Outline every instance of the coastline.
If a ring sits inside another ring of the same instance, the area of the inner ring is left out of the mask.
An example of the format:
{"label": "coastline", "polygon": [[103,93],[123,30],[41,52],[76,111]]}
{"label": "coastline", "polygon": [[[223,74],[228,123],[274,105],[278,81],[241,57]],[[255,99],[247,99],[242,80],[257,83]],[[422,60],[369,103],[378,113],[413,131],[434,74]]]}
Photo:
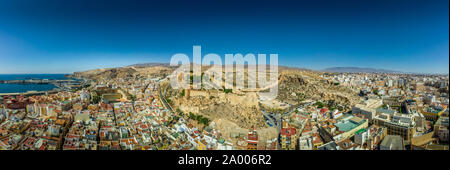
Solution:
{"label": "coastline", "polygon": [[11,95],[15,96],[18,95],[39,95],[61,91],[64,86],[64,84],[69,83],[74,83],[79,80],[74,80],[70,78],[70,74],[0,74],[0,96],[4,96]]}

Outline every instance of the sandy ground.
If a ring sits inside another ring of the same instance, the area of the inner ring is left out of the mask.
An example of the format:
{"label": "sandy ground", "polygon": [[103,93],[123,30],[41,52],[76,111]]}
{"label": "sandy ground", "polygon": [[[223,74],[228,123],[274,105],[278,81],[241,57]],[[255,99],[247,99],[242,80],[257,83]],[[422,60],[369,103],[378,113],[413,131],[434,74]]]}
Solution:
{"label": "sandy ground", "polygon": [[[239,127],[238,125],[232,122],[225,119],[215,119],[214,121],[216,125],[216,129],[221,132],[223,137],[228,141],[232,141],[232,142],[236,147],[236,142],[239,140],[236,138],[232,138],[230,134],[234,133],[246,135],[244,136],[247,137],[248,132],[253,129],[247,129]],[[259,143],[261,144],[265,144],[265,143],[268,139],[272,139],[277,137],[278,135],[276,128],[272,127],[263,127],[265,128],[256,129],[259,137]],[[235,149],[244,149],[238,147]]]}

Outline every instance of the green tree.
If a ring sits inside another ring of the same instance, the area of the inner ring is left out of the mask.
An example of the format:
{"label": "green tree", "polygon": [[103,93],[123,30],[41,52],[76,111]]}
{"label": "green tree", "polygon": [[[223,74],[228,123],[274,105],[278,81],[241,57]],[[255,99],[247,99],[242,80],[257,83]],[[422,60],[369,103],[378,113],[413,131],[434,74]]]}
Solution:
{"label": "green tree", "polygon": [[227,93],[231,93],[232,91],[232,89],[224,89],[224,92]]}
{"label": "green tree", "polygon": [[189,116],[187,116],[191,119],[195,119],[195,115],[191,112],[189,112]]}
{"label": "green tree", "polygon": [[136,101],[136,96],[135,95],[131,95],[130,98],[132,101]]}
{"label": "green tree", "polygon": [[170,105],[172,105],[172,100],[168,99],[166,99],[167,103]]}
{"label": "green tree", "polygon": [[203,123],[205,125],[209,125],[210,120],[208,118],[204,117],[201,119],[201,123]]}
{"label": "green tree", "polygon": [[324,104],[323,103],[318,101],[318,102],[315,103],[315,105],[319,108],[323,108],[324,106]]}
{"label": "green tree", "polygon": [[378,90],[376,89],[374,90],[373,91],[374,94],[378,94]]}
{"label": "green tree", "polygon": [[99,103],[100,99],[101,101],[101,97],[96,95],[97,96],[93,96],[92,101],[92,102],[96,104]]}

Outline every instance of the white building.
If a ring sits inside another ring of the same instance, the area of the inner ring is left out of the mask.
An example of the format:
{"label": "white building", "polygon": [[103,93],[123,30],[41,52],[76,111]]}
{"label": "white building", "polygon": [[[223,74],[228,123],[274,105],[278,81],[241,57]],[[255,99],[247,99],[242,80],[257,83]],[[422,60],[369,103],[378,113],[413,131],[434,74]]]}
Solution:
{"label": "white building", "polygon": [[368,99],[352,107],[352,112],[353,114],[357,114],[359,113],[365,115],[368,120],[370,121],[373,119],[376,113],[376,109],[382,106],[382,100],[378,99]]}
{"label": "white building", "polygon": [[339,110],[335,110],[334,112],[333,110],[332,117],[333,115],[333,119],[337,119],[343,116],[343,113],[338,111]]}
{"label": "white building", "polygon": [[299,138],[299,146],[300,150],[311,150],[313,149],[313,145],[311,136],[309,135],[305,136],[303,136]]}
{"label": "white building", "polygon": [[218,143],[217,148],[219,150],[233,150],[233,144],[229,142],[225,142],[222,144],[223,143]]}
{"label": "white building", "polygon": [[362,131],[356,133],[354,138],[354,142],[360,145],[364,144],[367,139],[368,139],[370,135],[370,131],[369,131],[365,129],[364,130],[360,130]]}

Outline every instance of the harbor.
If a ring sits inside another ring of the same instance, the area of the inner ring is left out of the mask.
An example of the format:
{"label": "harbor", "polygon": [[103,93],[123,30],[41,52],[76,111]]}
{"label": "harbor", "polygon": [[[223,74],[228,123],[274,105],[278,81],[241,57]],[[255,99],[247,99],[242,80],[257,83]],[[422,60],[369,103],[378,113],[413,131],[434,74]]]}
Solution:
{"label": "harbor", "polygon": [[[59,91],[77,89],[83,86],[83,81],[79,80],[72,79],[64,80],[59,80],[37,79],[28,79],[26,80],[0,80],[0,88],[3,84],[3,86],[25,86],[29,85],[32,87],[26,87],[21,91],[12,91],[6,90],[0,91],[0,96],[17,95],[23,95],[27,96],[32,95],[38,95],[55,93]],[[46,86],[44,87],[41,86]]]}

